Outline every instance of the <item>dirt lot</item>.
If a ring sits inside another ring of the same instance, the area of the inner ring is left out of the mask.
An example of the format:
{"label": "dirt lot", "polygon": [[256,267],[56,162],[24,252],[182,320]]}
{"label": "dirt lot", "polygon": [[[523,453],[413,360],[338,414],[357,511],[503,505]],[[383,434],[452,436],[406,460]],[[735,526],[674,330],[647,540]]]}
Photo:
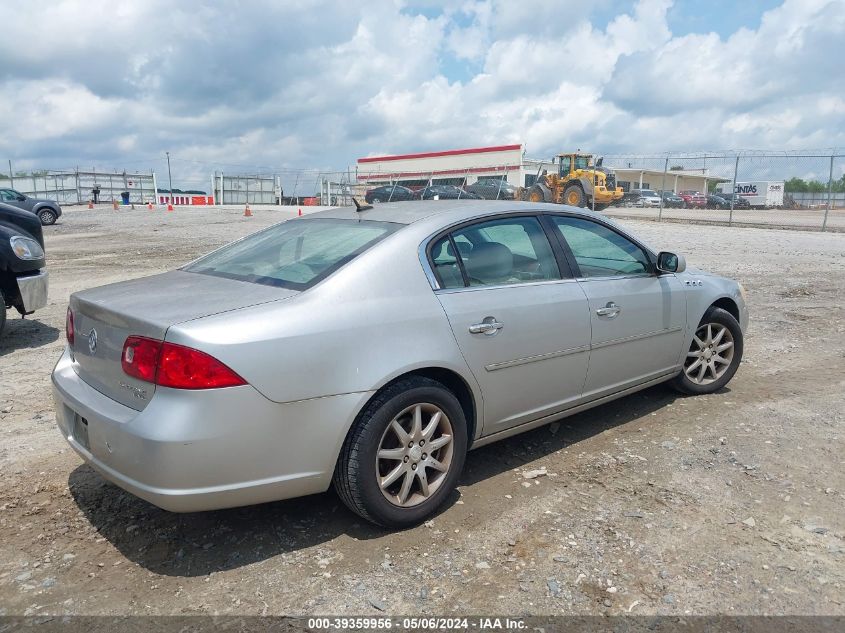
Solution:
{"label": "dirt lot", "polygon": [[[257,210],[253,218],[242,218],[240,210],[121,211],[73,209],[46,231],[51,284],[50,306],[28,320],[11,319],[0,352],[0,614],[410,614],[483,613],[514,614],[845,614],[845,300],[845,235],[638,221],[625,221],[653,244],[686,252],[690,264],[738,278],[748,287],[752,319],[743,365],[726,391],[709,397],[683,398],[661,386],[471,453],[461,485],[448,507],[429,524],[397,534],[371,528],[346,510],[333,492],[308,498],[227,511],[189,515],[168,514],[108,484],[78,459],[55,430],[48,375],[64,344],[64,315],[69,294],[79,289],[166,270],[227,241],[291,215],[277,210]],[[548,475],[528,480],[523,472],[544,467]]]}

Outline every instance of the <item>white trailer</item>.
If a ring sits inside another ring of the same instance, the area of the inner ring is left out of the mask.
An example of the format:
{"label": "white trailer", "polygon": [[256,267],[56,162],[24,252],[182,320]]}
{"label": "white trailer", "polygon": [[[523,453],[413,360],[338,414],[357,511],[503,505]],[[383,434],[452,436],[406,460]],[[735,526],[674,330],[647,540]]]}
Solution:
{"label": "white trailer", "polygon": [[732,182],[720,183],[717,187],[719,191],[727,193],[734,192],[738,194],[749,202],[753,208],[775,208],[783,206],[784,186],[784,181],[749,181],[743,182],[741,181],[736,183],[735,188]]}

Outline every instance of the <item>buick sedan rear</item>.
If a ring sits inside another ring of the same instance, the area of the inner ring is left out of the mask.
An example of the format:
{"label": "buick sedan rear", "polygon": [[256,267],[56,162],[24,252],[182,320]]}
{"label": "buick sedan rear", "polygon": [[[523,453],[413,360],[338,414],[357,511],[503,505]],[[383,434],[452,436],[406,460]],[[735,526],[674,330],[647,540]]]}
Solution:
{"label": "buick sedan rear", "polygon": [[747,316],[742,287],[734,281],[687,269],[682,255],[654,251],[605,217],[577,208],[516,202],[428,201],[329,210],[281,223],[224,247],[176,271],[74,293],[67,312],[67,346],[52,375],[59,429],[75,451],[107,479],[164,509],[184,512],[246,505],[322,492],[334,485],[341,499],[361,517],[392,528],[413,525],[431,515],[457,485],[467,451],[664,381],[689,394],[712,393],[725,385],[739,368]]}

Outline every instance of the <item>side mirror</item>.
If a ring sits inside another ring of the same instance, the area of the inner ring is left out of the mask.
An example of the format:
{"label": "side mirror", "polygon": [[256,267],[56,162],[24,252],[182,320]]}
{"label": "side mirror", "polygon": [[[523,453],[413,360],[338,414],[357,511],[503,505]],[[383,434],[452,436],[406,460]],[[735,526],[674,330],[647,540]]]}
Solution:
{"label": "side mirror", "polygon": [[657,268],[660,273],[682,273],[686,268],[686,262],[684,256],[662,250],[657,257]]}
{"label": "side mirror", "polygon": [[26,196],[21,194],[20,193],[17,197],[17,200],[20,201],[24,201],[26,200]]}

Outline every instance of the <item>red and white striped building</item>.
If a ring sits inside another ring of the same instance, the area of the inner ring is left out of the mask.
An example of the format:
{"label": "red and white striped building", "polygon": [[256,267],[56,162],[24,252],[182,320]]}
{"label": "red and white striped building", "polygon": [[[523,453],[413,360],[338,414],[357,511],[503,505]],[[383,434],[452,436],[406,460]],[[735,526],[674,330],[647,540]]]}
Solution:
{"label": "red and white striped building", "polygon": [[451,184],[458,185],[471,184],[480,179],[499,179],[504,177],[505,181],[517,186],[524,185],[524,174],[529,170],[536,171],[536,166],[525,164],[523,144],[493,146],[386,156],[365,157],[357,159],[357,179],[359,183],[375,185],[397,182],[408,187],[427,186],[430,180],[433,184]]}

